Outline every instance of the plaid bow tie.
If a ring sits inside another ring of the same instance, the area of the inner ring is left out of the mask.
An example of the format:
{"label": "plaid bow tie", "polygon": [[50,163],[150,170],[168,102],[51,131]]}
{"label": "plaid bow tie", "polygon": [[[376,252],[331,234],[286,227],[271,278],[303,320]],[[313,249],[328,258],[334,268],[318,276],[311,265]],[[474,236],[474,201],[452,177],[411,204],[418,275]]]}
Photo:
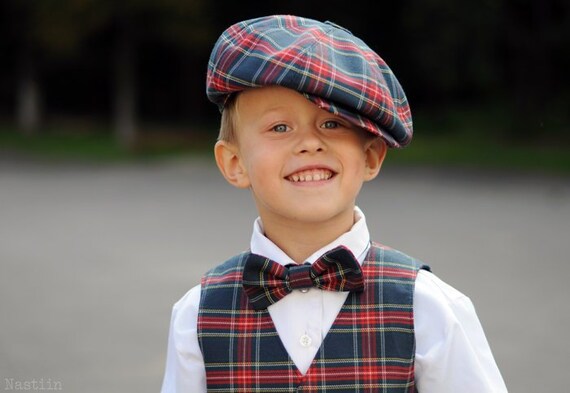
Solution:
{"label": "plaid bow tie", "polygon": [[325,290],[338,291],[350,291],[361,292],[364,288],[364,281],[360,265],[351,252],[342,245],[322,255],[312,264],[284,266],[265,257],[254,254],[249,255],[243,271],[243,287],[251,303],[255,310],[262,310],[280,300],[295,289],[301,289],[313,287]]}

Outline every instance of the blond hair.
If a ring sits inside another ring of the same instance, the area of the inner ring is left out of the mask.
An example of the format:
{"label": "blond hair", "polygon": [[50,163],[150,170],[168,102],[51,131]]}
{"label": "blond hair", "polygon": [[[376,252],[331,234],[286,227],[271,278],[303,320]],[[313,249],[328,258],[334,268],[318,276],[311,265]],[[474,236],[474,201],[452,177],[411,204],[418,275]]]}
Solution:
{"label": "blond hair", "polygon": [[218,137],[218,141],[224,141],[234,143],[237,141],[236,121],[237,109],[237,94],[233,94],[228,97],[221,114],[221,119],[219,133]]}

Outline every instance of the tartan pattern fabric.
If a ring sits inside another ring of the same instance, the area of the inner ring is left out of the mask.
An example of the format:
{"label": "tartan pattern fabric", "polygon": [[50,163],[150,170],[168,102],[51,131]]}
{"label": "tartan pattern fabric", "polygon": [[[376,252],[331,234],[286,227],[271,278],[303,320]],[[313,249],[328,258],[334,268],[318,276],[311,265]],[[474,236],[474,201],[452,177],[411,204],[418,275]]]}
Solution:
{"label": "tartan pattern fabric", "polygon": [[324,22],[288,15],[274,15],[244,21],[233,25],[224,31],[215,44],[208,63],[206,90],[208,98],[222,110],[226,101],[230,95],[248,88],[275,85],[291,88],[303,94],[320,108],[340,116],[355,125],[383,138],[390,147],[403,147],[411,141],[413,132],[411,112],[406,96],[399,82],[385,61],[366,44],[347,30],[331,22]]}
{"label": "tartan pattern fabric", "polygon": [[302,375],[291,360],[279,338],[268,310],[255,311],[251,306],[241,284],[242,271],[249,253],[240,254],[206,274],[203,279],[200,308],[198,316],[198,336],[206,368],[208,392],[284,392],[360,392],[415,393],[414,370],[415,344],[413,318],[413,297],[415,278],[419,268],[425,268],[412,258],[395,250],[373,243],[362,267],[365,280],[365,290],[360,293],[350,293],[306,374]]}
{"label": "tartan pattern fabric", "polygon": [[363,291],[363,278],[360,265],[350,250],[343,246],[339,246],[323,255],[312,264],[296,265],[287,267],[260,255],[250,254],[247,259],[243,274],[243,287],[254,309],[261,310],[280,300],[295,289],[314,287],[325,290],[336,291]]}

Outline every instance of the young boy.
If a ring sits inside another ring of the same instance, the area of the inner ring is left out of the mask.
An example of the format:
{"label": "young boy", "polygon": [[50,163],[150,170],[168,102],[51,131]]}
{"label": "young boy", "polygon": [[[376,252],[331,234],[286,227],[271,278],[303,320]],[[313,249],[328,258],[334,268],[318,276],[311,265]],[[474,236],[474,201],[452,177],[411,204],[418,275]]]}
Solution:
{"label": "young boy", "polygon": [[426,266],[396,250],[371,242],[364,214],[354,203],[363,183],[377,177],[388,148],[406,146],[413,135],[410,111],[404,92],[385,62],[362,41],[337,25],[291,16],[271,16],[241,22],[228,28],[217,41],[208,64],[207,96],[223,110],[220,136],[215,148],[215,159],[222,174],[232,186],[250,189],[260,217],[255,222],[249,250],[234,257],[206,274],[200,286],[192,288],[173,308],[163,392],[373,392],[470,393],[503,392],[507,391],[470,300],[432,274]]}

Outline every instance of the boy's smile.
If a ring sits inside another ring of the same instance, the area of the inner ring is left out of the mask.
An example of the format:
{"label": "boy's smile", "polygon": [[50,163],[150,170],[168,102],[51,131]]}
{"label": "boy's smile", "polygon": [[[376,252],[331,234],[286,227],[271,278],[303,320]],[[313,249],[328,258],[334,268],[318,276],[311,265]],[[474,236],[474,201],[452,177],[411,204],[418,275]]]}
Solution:
{"label": "boy's smile", "polygon": [[329,179],[334,176],[334,172],[327,168],[304,168],[290,175],[286,176],[287,180],[297,183],[298,182],[302,183],[315,181],[316,182],[325,181]]}
{"label": "boy's smile", "polygon": [[370,135],[343,119],[319,108],[298,92],[282,87],[273,86],[247,90],[238,95],[235,110],[235,124],[237,139],[235,143],[220,141],[216,146],[216,158],[221,171],[230,183],[241,188],[250,188],[252,193],[267,236],[273,240],[286,238],[292,231],[301,236],[309,235],[320,243],[328,239],[332,240],[352,227],[355,201],[363,182],[373,179],[377,175],[386,151],[386,146],[381,140]]}

